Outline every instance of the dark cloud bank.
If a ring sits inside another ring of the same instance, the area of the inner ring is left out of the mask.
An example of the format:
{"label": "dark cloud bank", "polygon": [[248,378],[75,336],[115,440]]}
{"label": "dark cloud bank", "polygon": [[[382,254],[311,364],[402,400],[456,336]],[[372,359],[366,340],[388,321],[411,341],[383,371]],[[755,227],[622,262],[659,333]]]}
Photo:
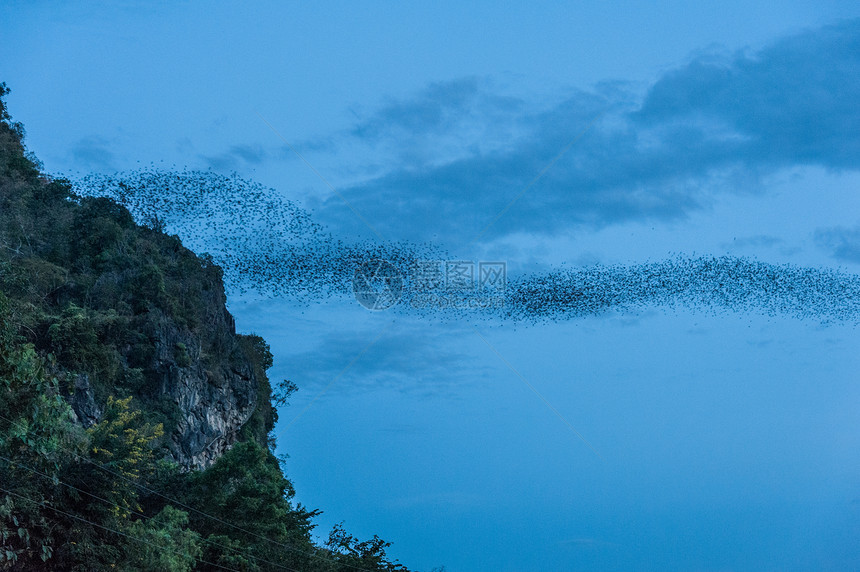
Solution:
{"label": "dark cloud bank", "polygon": [[[387,238],[423,240],[435,235],[452,244],[470,240],[596,118],[596,122],[488,234],[488,238],[515,231],[551,233],[578,225],[597,227],[633,220],[672,220],[703,207],[716,192],[754,192],[761,177],[792,166],[816,166],[833,170],[858,169],[860,157],[860,21],[855,20],[782,39],[759,52],[699,56],[680,68],[662,75],[641,97],[620,82],[574,93],[548,109],[534,111],[517,98],[498,96],[488,84],[471,78],[431,86],[411,100],[390,102],[341,135],[341,145],[366,146],[374,150],[399,149],[385,172],[341,191]],[[473,132],[473,145],[466,145],[455,159],[400,160],[411,148],[443,147],[445,133]],[[321,208],[321,220],[339,229],[363,230],[337,198],[330,198]],[[508,139],[485,144],[492,137]]]}

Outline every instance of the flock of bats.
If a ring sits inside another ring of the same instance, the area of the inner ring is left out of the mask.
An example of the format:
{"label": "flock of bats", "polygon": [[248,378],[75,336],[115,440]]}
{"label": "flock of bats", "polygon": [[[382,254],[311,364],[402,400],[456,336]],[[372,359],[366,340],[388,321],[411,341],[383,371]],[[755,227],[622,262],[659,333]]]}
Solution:
{"label": "flock of bats", "polygon": [[612,311],[633,311],[647,307],[682,307],[717,312],[725,311],[759,313],[822,321],[858,322],[860,317],[860,276],[836,270],[763,262],[743,257],[725,256],[677,257],[662,261],[631,265],[598,265],[514,276],[506,275],[505,269],[452,264],[443,250],[431,244],[354,242],[335,237],[307,212],[273,190],[236,176],[225,176],[209,171],[166,171],[145,169],[111,175],[89,175],[74,182],[74,191],[81,196],[108,196],[129,209],[138,222],[179,235],[185,245],[199,253],[205,252],[223,268],[227,289],[252,290],[274,297],[291,297],[308,301],[339,295],[353,295],[368,308],[427,314],[456,312],[466,307],[477,310],[486,318],[532,322],[569,319]]}

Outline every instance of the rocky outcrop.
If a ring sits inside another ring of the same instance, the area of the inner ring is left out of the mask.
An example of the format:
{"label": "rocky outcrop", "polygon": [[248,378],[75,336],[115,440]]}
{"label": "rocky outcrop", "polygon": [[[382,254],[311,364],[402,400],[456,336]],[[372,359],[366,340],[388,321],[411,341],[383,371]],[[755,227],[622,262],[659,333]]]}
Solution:
{"label": "rocky outcrop", "polygon": [[152,419],[163,419],[165,453],[186,470],[206,468],[241,439],[256,439],[265,445],[265,427],[261,430],[258,415],[250,431],[244,430],[259,408],[268,406],[268,395],[260,397],[261,388],[268,388],[265,372],[255,366],[255,352],[245,344],[235,332],[235,322],[226,308],[226,299],[219,275],[202,272],[198,278],[206,281],[194,295],[192,313],[169,312],[153,307],[133,319],[129,328],[137,340],[136,344],[117,344],[121,366],[120,379],[137,379],[118,387],[97,386],[90,374],[58,371],[65,396],[81,424],[87,429],[102,418],[104,401],[108,395],[134,395],[136,406],[154,412]]}
{"label": "rocky outcrop", "polygon": [[214,347],[221,355],[206,355],[200,340],[188,332],[179,330],[170,320],[163,320],[156,339],[155,369],[160,377],[160,395],[175,404],[178,418],[169,439],[168,445],[174,459],[185,468],[205,468],[238,441],[240,431],[256,410],[258,399],[258,381],[248,360],[239,347],[232,326],[232,320],[224,309],[222,316],[212,322],[212,331],[220,341]]}
{"label": "rocky outcrop", "polygon": [[[157,391],[149,398],[170,412],[165,443],[169,454],[183,469],[205,469],[240,439],[241,430],[253,415],[258,405],[259,382],[249,359],[238,343],[233,320],[222,304],[219,312],[216,308],[209,314],[206,335],[196,335],[167,316],[159,316],[148,334],[155,349],[151,364],[145,374]],[[87,374],[73,375],[65,396],[83,427],[89,427],[98,422],[103,414]]]}
{"label": "rocky outcrop", "polygon": [[171,364],[164,375],[163,393],[176,403],[181,416],[171,436],[169,447],[176,461],[185,468],[202,468],[207,467],[238,440],[240,430],[254,412],[256,403],[256,382],[248,371],[221,372],[219,381],[199,367],[183,368]]}
{"label": "rocky outcrop", "polygon": [[220,278],[211,282],[198,296],[200,325],[193,329],[179,324],[173,316],[162,314],[149,320],[149,336],[156,348],[148,373],[157,389],[157,399],[173,406],[174,422],[167,436],[167,446],[173,459],[185,469],[205,469],[238,441],[243,428],[257,410],[260,384],[249,356],[242,349],[235,331],[234,319],[227,310],[223,285]]}
{"label": "rocky outcrop", "polygon": [[86,428],[90,427],[100,419],[103,412],[101,407],[97,403],[87,374],[79,374],[74,376],[71,388],[65,396],[72,408],[79,422]]}

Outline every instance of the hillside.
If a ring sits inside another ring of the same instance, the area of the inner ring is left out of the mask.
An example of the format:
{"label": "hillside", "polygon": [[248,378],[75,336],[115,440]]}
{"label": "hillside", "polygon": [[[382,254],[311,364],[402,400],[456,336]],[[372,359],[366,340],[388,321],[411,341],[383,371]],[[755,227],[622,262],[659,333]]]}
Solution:
{"label": "hillside", "polygon": [[[22,125],[12,122],[1,98],[9,91],[0,83],[0,540],[0,570],[406,570],[385,557],[387,543],[376,537],[362,543],[337,526],[323,547],[312,542],[313,517],[320,513],[292,503],[294,492],[274,454],[270,434],[277,419],[267,372],[273,357],[262,337],[238,334],[227,308],[221,269],[205,256],[199,257],[157,227],[138,226],[128,211],[109,199],[75,197],[68,182],[44,174],[38,161],[24,149]],[[277,397],[285,398],[291,388],[288,384]]]}

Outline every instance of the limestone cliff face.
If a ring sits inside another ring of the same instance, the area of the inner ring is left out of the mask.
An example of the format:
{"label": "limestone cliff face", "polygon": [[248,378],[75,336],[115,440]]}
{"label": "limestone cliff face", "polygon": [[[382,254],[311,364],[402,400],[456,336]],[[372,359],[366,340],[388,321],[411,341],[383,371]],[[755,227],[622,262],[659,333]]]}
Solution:
{"label": "limestone cliff face", "polygon": [[96,423],[101,418],[103,411],[96,401],[91,386],[88,374],[78,374],[74,376],[72,387],[65,396],[67,400],[70,404],[80,423],[85,427],[89,427]]}
{"label": "limestone cliff face", "polygon": [[[194,332],[169,315],[156,311],[144,322],[144,332],[153,350],[144,371],[149,389],[146,398],[147,403],[156,403],[169,412],[170,423],[165,424],[165,446],[170,456],[185,470],[206,468],[239,440],[254,435],[254,431],[242,433],[264,402],[268,406],[268,396],[260,396],[260,375],[266,375],[255,369],[254,358],[242,344],[235,330],[235,323],[225,306],[226,298],[219,280],[201,296],[203,327]],[[87,428],[100,420],[103,410],[87,374],[75,374],[69,389],[68,400],[81,423]],[[131,353],[131,348],[125,348],[124,354]]]}
{"label": "limestone cliff face", "polygon": [[[220,356],[206,356],[204,348],[207,341],[180,327],[171,318],[161,317],[152,336],[155,352],[148,375],[157,379],[157,393],[153,396],[157,402],[168,403],[175,415],[175,425],[167,428],[166,445],[171,457],[184,469],[205,469],[240,439],[240,432],[254,414],[259,402],[259,382],[249,358],[242,350],[235,334],[232,318],[222,304],[220,311],[214,314],[210,332],[224,353]],[[76,374],[73,379],[71,390],[67,398],[79,420],[86,428],[100,420],[103,410],[96,397],[87,374]]]}
{"label": "limestone cliff face", "polygon": [[222,305],[222,310],[210,325],[215,336],[221,339],[220,350],[225,353],[221,356],[229,359],[206,360],[202,348],[201,340],[189,333],[181,331],[168,318],[161,321],[157,338],[154,368],[161,378],[159,394],[176,405],[179,417],[168,441],[171,455],[184,468],[205,468],[238,441],[240,431],[254,413],[258,402],[258,383],[251,365],[238,346],[232,319]]}

